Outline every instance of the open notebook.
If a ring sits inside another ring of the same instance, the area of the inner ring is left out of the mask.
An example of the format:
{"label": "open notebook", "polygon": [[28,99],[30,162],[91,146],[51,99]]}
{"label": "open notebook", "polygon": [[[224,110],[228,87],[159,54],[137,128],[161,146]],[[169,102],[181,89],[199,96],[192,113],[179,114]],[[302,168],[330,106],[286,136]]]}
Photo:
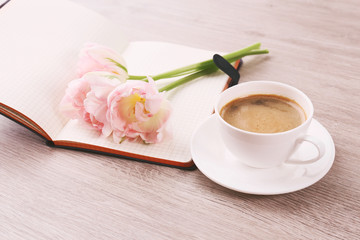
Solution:
{"label": "open notebook", "polygon": [[215,52],[208,51],[162,42],[127,42],[126,37],[117,31],[117,27],[103,17],[89,10],[70,2],[63,0],[56,1],[40,0],[12,0],[0,9],[0,113],[14,120],[38,133],[55,146],[80,149],[184,168],[191,168],[193,164],[190,152],[190,139],[193,132],[198,125],[213,112],[214,98],[224,89],[228,80],[226,75],[218,72],[192,81],[168,92],[167,97],[171,102],[173,110],[170,122],[172,137],[160,143],[147,145],[125,141],[120,144],[114,143],[111,139],[101,138],[97,132],[88,128],[74,120],[66,119],[59,111],[59,103],[64,94],[68,82],[76,78],[75,68],[80,48],[87,42],[96,42],[110,47],[123,54],[130,75],[148,75],[160,73],[211,58]]}

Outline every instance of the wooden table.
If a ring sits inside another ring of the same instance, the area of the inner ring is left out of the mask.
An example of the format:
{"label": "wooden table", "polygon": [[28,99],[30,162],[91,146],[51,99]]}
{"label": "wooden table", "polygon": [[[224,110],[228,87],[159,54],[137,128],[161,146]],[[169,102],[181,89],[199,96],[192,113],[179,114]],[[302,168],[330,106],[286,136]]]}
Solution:
{"label": "wooden table", "polygon": [[308,188],[289,194],[266,196],[250,195],[230,190],[211,181],[198,170],[188,171],[93,154],[47,147],[40,137],[4,117],[0,117],[0,239],[241,239],[360,239],[360,109],[360,3],[356,0],[329,1],[229,0],[183,0],[179,1],[113,0],[73,0],[108,17],[118,24],[118,30],[123,31],[130,40],[158,40],[225,52],[230,52],[258,41],[271,51],[269,56],[246,61],[241,69],[242,81],[266,79],[287,83],[304,91],[313,101],[315,108],[315,118],[325,126],[332,136],[336,146],[336,157],[332,168],[324,178]]}

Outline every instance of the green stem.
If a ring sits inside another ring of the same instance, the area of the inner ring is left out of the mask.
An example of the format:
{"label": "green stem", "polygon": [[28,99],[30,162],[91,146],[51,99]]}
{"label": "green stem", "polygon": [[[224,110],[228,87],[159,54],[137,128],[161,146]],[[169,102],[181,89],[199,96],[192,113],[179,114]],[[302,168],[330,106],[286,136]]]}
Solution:
{"label": "green stem", "polygon": [[132,75],[128,75],[128,79],[131,80],[144,80],[148,77],[146,76],[142,76]]}
{"label": "green stem", "polygon": [[[193,64],[180,68],[171,71],[165,72],[151,77],[155,80],[171,77],[180,76],[193,73],[199,70],[205,69],[211,66],[214,66],[212,59],[211,59],[198,63]],[[229,54],[224,55],[223,57],[229,61],[231,59],[236,59],[231,61],[233,61],[247,55],[251,51],[259,49],[261,45],[260,43],[256,43],[247,47]],[[255,53],[249,55],[268,53],[266,49],[267,52]]]}
{"label": "green stem", "polygon": [[[156,75],[151,76],[155,81],[160,79],[177,77],[195,73],[197,73],[202,70],[216,67],[211,58],[210,59],[199,63],[193,64],[173,70]],[[231,63],[243,57],[251,55],[257,55],[270,53],[267,49],[259,50],[260,46],[260,42],[252,45],[232,53],[222,56]],[[137,80],[148,81],[146,76],[129,75],[127,79],[133,80]]]}
{"label": "green stem", "polygon": [[[168,91],[181,85],[197,78],[217,71],[219,69],[214,65],[216,64],[211,64],[204,68],[199,70],[189,75],[172,82],[165,86],[159,89],[159,92]],[[229,61],[229,62],[233,62],[245,56],[262,54],[266,54],[269,52],[266,48],[265,50],[253,50],[249,52],[243,53],[239,55],[232,55],[228,54],[223,57]]]}
{"label": "green stem", "polygon": [[[194,66],[197,64],[190,65],[186,67],[181,68],[154,76],[152,77],[155,81],[158,80],[165,78],[169,78],[187,75],[188,74],[196,73],[202,70],[209,68],[215,67],[215,65],[212,60],[208,60],[204,62],[209,62],[209,63],[201,65],[202,66],[192,67],[190,70],[190,66]],[[223,57],[231,63],[234,62],[239,59],[246,56],[255,55],[266,54],[270,52],[266,49],[262,50],[254,50],[240,54],[232,54],[224,55]],[[143,76],[129,75],[128,79],[133,80],[138,80],[147,81],[147,77]],[[186,70],[183,72],[179,71],[182,69]],[[199,62],[198,65],[200,64]]]}
{"label": "green stem", "polygon": [[212,68],[207,68],[194,73],[182,78],[170,83],[167,85],[159,89],[159,92],[168,91],[181,85],[197,78],[217,71],[219,69],[216,67],[210,67]]}

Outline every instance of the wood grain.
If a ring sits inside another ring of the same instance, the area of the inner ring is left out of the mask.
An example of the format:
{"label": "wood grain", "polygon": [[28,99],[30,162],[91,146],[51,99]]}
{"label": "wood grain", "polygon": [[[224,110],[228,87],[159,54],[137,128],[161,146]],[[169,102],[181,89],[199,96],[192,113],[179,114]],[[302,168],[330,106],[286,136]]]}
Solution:
{"label": "wood grain", "polygon": [[46,147],[44,140],[33,133],[0,115],[0,239],[233,239],[358,239],[360,235],[360,171],[358,166],[360,157],[360,113],[358,104],[360,99],[360,24],[360,5],[357,0],[329,1],[306,1],[256,0],[252,1],[210,0],[155,1],[137,0],[128,1],[118,0],[72,0],[107,16],[119,25],[119,29],[131,40],[160,40],[221,51],[232,51],[258,41],[271,51],[269,56],[245,58],[241,73],[241,81],[272,80],[288,83],[304,91],[313,101],[315,108],[315,117],[330,131],[336,146],[336,157],[333,167],[323,179],[307,189],[288,194],[272,196],[257,196],[240,193],[224,188],[209,180],[199,170],[187,171],[87,153]]}

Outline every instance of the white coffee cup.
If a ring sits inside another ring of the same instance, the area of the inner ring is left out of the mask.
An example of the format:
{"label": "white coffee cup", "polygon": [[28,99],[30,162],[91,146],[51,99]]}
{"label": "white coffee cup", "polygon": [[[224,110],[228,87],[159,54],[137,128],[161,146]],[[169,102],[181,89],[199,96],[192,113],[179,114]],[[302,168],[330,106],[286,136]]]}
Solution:
{"label": "white coffee cup", "polygon": [[[319,160],[324,154],[325,150],[325,146],[322,141],[315,137],[307,134],[307,130],[312,120],[314,110],[313,105],[309,98],[301,91],[291,86],[282,83],[269,81],[253,81],[239,84],[228,89],[221,93],[215,105],[215,114],[217,118],[220,132],[223,141],[228,150],[241,162],[249,166],[257,168],[270,168],[284,164],[310,164]],[[235,99],[257,94],[269,94],[282,96],[295,101],[302,107],[305,112],[307,118],[300,126],[284,132],[272,133],[258,133],[246,131],[235,127],[226,122],[220,115],[220,111],[223,106]],[[309,142],[315,146],[318,152],[316,156],[310,159],[289,159],[303,141]]]}

